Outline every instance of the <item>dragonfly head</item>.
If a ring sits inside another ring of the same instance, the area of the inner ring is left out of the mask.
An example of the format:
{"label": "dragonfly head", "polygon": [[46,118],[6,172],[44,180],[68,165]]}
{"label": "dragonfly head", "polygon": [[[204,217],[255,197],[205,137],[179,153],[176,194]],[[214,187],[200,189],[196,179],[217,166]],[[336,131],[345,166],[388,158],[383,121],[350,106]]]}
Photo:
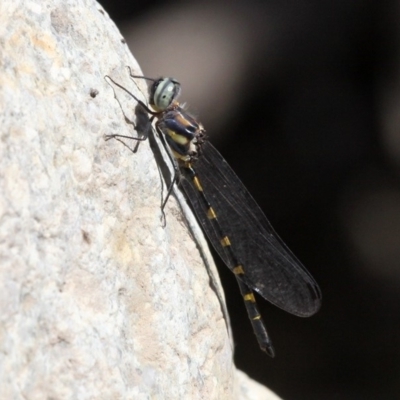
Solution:
{"label": "dragonfly head", "polygon": [[151,87],[150,94],[150,103],[153,108],[157,111],[165,111],[171,104],[179,95],[181,90],[181,84],[173,78],[168,77],[166,78],[160,78],[154,81]]}

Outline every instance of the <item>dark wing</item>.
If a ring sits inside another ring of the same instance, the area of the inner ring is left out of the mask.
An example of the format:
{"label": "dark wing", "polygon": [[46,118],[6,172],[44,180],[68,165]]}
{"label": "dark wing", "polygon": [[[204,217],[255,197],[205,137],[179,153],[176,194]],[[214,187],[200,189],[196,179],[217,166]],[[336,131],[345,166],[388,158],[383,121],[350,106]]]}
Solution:
{"label": "dark wing", "polygon": [[[203,151],[193,166],[203,187],[204,193],[217,215],[218,221],[224,233],[229,236],[235,256],[245,270],[245,275],[238,276],[251,288],[267,300],[286,311],[295,315],[304,317],[312,315],[320,308],[321,300],[321,293],[317,283],[276,233],[260,208],[238,177],[217,150],[209,142],[205,142],[202,147]],[[221,245],[220,240],[205,212],[203,203],[197,191],[188,179],[182,179],[181,183],[196,214],[199,221],[216,251],[231,270],[235,267]],[[186,176],[184,167],[181,172]]]}

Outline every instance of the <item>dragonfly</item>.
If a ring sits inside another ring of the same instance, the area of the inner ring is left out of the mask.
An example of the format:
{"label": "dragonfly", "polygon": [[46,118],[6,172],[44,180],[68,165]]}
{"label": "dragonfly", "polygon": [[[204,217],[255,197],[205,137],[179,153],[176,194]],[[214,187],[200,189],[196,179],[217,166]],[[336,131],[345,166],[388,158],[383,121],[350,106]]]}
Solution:
{"label": "dragonfly", "polygon": [[[150,81],[149,100],[150,107],[121,85],[108,76],[106,78],[133,97],[144,111],[148,113],[163,144],[174,166],[174,175],[166,197],[162,205],[163,209],[173,188],[177,183],[182,188],[187,199],[208,239],[220,257],[236,277],[253,330],[261,349],[271,357],[275,357],[275,351],[258,308],[254,293],[291,314],[301,317],[309,317],[316,313],[321,305],[321,291],[315,280],[277,234],[259,206],[236,174],[216,148],[211,144],[203,126],[181,106],[177,99],[181,91],[181,84],[175,79],[170,77],[154,79],[133,74],[128,68],[131,79],[144,79]],[[107,135],[111,137],[128,137],[121,135]],[[146,140],[147,137],[133,139]]]}

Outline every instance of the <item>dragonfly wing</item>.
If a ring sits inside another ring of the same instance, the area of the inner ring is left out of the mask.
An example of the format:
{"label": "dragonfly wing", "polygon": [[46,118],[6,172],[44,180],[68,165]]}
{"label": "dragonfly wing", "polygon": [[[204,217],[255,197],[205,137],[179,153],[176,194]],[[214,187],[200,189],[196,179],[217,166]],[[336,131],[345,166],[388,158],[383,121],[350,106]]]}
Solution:
{"label": "dragonfly wing", "polygon": [[[321,300],[321,294],[317,283],[276,233],[260,208],[243,184],[225,160],[210,142],[204,142],[203,151],[193,166],[198,175],[206,197],[216,212],[218,221],[222,231],[229,237],[232,249],[237,259],[244,269],[245,275],[238,275],[247,285],[267,300],[286,311],[295,315],[304,317],[312,315],[320,308]],[[231,270],[235,267],[220,243],[220,237],[206,216],[205,206],[199,197],[197,191],[189,180],[183,179],[182,184],[199,221],[217,252]]]}

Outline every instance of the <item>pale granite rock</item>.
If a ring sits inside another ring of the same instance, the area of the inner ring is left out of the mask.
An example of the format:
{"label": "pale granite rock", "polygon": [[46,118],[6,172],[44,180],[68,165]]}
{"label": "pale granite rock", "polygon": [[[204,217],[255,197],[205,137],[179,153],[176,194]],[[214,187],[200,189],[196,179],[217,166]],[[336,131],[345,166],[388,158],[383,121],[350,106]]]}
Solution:
{"label": "pale granite rock", "polygon": [[[141,142],[136,154],[116,140],[104,141],[105,134],[138,135],[125,120],[111,88],[104,79],[106,73],[144,100],[147,87],[143,81],[136,84],[129,79],[125,66],[130,65],[136,74],[141,72],[116,27],[99,4],[91,0],[65,0],[17,1],[3,0],[0,5],[0,105],[1,109],[0,176],[0,399],[277,399],[268,391],[236,370],[232,358],[233,349],[221,303],[209,280],[219,281],[202,235],[179,192],[167,202],[165,227],[159,207],[165,190],[149,141]],[[121,91],[116,94],[128,118],[135,120],[136,101]],[[127,144],[134,148],[135,142],[126,140]],[[182,200],[183,213],[176,198]]]}

